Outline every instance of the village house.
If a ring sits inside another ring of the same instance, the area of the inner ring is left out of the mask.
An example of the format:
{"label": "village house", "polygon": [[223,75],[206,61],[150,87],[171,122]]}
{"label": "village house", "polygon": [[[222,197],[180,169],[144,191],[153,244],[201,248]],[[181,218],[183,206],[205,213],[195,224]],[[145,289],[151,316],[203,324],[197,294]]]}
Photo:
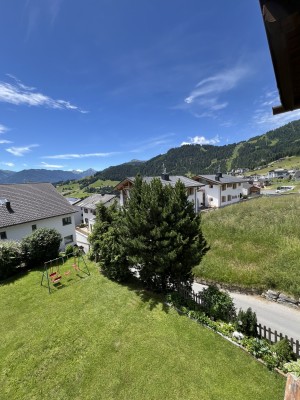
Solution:
{"label": "village house", "polygon": [[116,195],[108,194],[95,194],[82,200],[76,204],[77,208],[81,211],[81,222],[85,225],[84,227],[76,226],[76,236],[77,244],[83,247],[85,252],[89,252],[90,245],[88,240],[88,236],[92,231],[96,218],[96,210],[97,204],[101,203],[105,206],[108,207],[116,201],[119,205],[119,200]]}
{"label": "village house", "polygon": [[23,184],[0,184],[0,240],[8,240],[19,241],[30,234],[37,229],[42,228],[54,228],[60,233],[63,239],[60,247],[62,251],[67,244],[76,244],[74,215],[75,211],[71,204],[49,183],[25,183]]}
{"label": "village house", "polygon": [[[195,212],[199,212],[203,205],[204,197],[204,193],[201,189],[205,186],[203,184],[195,181],[184,176],[173,176],[168,174],[164,172],[161,176],[151,177],[143,177],[143,179],[146,183],[150,183],[154,178],[159,179],[163,185],[169,185],[173,187],[175,186],[176,182],[181,181],[184,185],[186,189],[188,200],[194,204],[194,208]],[[120,205],[124,206],[126,199],[130,198],[130,191],[133,187],[135,178],[133,177],[127,177],[117,185],[116,185],[115,189],[120,191]]]}
{"label": "village house", "polygon": [[198,175],[192,178],[203,185],[204,195],[204,206],[207,207],[218,208],[227,205],[239,202],[242,199],[243,195],[247,193],[248,188],[247,187],[243,193],[244,184],[249,180],[229,175],[224,175],[220,172],[218,172],[214,175]]}
{"label": "village house", "polygon": [[277,168],[279,169],[270,170],[267,175],[267,178],[271,179],[274,178],[276,179],[280,178],[284,178],[289,176],[289,171],[285,169],[281,168]]}

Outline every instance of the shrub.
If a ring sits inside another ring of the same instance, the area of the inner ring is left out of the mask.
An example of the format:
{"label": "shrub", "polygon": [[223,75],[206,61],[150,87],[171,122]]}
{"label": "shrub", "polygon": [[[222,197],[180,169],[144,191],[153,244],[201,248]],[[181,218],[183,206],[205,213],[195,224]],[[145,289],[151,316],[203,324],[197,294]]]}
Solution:
{"label": "shrub", "polygon": [[220,319],[226,322],[234,320],[236,316],[234,303],[232,299],[228,293],[221,291],[216,285],[212,285],[200,292],[200,296],[202,301],[202,308],[206,315],[215,319]]}
{"label": "shrub", "polygon": [[25,238],[21,241],[21,246],[24,259],[25,263],[29,266],[40,266],[44,262],[58,257],[60,244],[62,239],[61,235],[55,229],[47,228],[42,228],[36,230],[30,235]]}
{"label": "shrub", "polygon": [[287,363],[284,364],[283,368],[285,372],[289,372],[294,374],[295,376],[300,377],[300,359],[296,360],[298,361],[294,361]]}
{"label": "shrub", "polygon": [[7,241],[1,241],[0,244],[0,280],[8,278],[16,273],[16,269],[21,263],[21,250],[19,242]]}
{"label": "shrub", "polygon": [[257,358],[265,359],[264,358],[264,357],[272,355],[272,354],[269,343],[268,342],[262,339],[254,338],[245,338],[241,340],[241,342],[242,346],[246,348],[247,351]]}
{"label": "shrub", "polygon": [[250,308],[248,308],[247,311],[242,311],[244,310],[240,309],[237,317],[236,328],[238,330],[248,336],[256,337],[257,335],[257,320],[256,313]]}
{"label": "shrub", "polygon": [[66,246],[65,251],[65,255],[69,255],[73,253],[74,251],[74,250],[73,246],[69,244],[69,245]]}
{"label": "shrub", "polygon": [[282,367],[284,363],[286,363],[290,361],[295,361],[296,357],[294,353],[290,343],[288,339],[284,338],[278,342],[273,345],[272,346],[272,350],[276,355],[278,361],[278,365],[276,366]]}

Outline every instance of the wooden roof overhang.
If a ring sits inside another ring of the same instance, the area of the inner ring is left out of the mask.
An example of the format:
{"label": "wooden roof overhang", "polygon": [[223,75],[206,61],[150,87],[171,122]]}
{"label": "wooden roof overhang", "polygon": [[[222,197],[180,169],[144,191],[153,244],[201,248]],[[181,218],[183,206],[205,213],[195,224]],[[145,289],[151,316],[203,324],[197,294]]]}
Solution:
{"label": "wooden roof overhang", "polygon": [[265,27],[268,42],[281,102],[281,105],[273,107],[273,114],[275,115],[300,108],[300,0],[260,0],[260,5]]}

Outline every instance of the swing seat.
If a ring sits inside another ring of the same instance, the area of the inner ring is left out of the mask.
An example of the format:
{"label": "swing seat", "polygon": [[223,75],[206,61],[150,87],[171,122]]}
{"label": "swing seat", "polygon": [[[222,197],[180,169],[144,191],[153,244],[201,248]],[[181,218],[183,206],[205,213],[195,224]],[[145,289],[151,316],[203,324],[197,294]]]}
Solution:
{"label": "swing seat", "polygon": [[57,272],[54,272],[49,275],[52,280],[54,276],[55,277],[57,274]]}
{"label": "swing seat", "polygon": [[66,276],[70,275],[70,270],[66,271],[64,273],[65,277]]}
{"label": "swing seat", "polygon": [[59,282],[61,280],[61,276],[57,276],[54,280],[53,278],[53,283],[55,284]]}

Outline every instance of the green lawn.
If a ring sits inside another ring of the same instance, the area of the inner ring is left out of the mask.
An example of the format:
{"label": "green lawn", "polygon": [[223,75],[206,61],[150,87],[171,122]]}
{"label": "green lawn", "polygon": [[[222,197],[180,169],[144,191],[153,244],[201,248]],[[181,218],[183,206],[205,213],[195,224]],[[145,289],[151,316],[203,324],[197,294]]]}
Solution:
{"label": "green lawn", "polygon": [[158,298],[152,297],[146,292],[113,283],[102,276],[94,266],[90,264],[91,276],[81,279],[74,275],[71,281],[49,295],[47,289],[40,286],[41,271],[33,271],[18,279],[0,286],[0,314],[1,318],[0,333],[0,396],[1,400],[54,399],[70,400],[113,399],[188,399],[282,400],[285,382],[281,376],[269,371],[250,356],[211,331],[165,307]]}
{"label": "green lawn", "polygon": [[300,296],[300,226],[299,222],[300,216],[300,196],[295,194],[277,197],[260,198],[223,208],[203,215],[202,221],[203,233],[211,248],[204,258],[200,266],[195,268],[196,276],[216,281],[237,284],[250,287],[273,288]]}

